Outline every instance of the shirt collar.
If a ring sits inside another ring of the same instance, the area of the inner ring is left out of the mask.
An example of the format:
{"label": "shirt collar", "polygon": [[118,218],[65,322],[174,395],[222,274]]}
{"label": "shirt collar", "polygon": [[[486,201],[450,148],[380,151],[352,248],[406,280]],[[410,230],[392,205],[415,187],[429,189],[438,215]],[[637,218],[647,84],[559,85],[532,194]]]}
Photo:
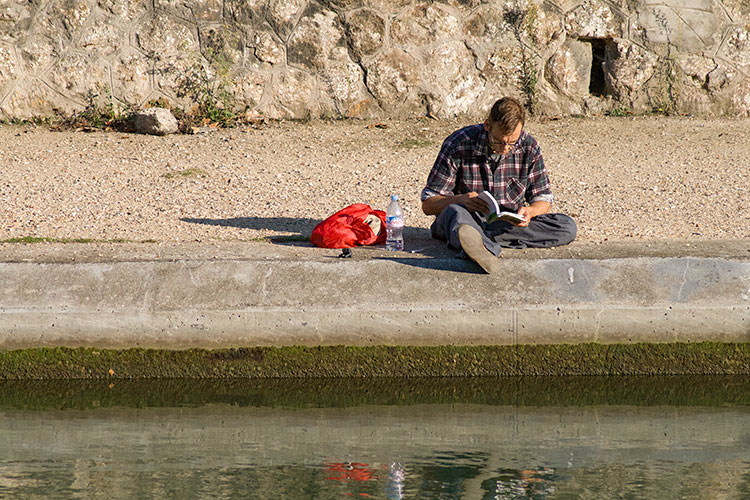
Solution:
{"label": "shirt collar", "polygon": [[488,159],[492,161],[496,161],[500,159],[501,155],[497,154],[490,148],[489,139],[489,133],[485,130],[483,124],[481,130],[477,138],[477,141],[475,146],[477,151],[482,151]]}

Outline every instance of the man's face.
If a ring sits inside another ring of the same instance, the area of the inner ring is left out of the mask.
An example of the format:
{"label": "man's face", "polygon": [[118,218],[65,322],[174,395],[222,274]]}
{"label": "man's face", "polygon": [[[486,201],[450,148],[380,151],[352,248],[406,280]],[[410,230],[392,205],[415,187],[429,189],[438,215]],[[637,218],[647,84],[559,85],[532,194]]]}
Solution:
{"label": "man's face", "polygon": [[515,129],[511,134],[503,136],[500,131],[500,127],[496,124],[491,124],[488,119],[484,124],[484,128],[488,133],[488,139],[490,147],[495,153],[502,155],[509,153],[514,147],[521,135],[523,127],[523,124],[519,122]]}

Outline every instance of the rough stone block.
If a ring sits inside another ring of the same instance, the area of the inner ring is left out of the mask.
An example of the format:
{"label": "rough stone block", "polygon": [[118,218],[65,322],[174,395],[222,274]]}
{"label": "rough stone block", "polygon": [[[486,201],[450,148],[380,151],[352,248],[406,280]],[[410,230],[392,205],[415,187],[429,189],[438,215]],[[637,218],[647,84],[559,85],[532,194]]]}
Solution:
{"label": "rough stone block", "polygon": [[110,92],[110,70],[109,63],[102,59],[95,59],[88,55],[73,52],[64,57],[45,74],[44,79],[49,82],[52,88],[58,89],[66,95],[83,104],[87,104],[92,100],[100,105],[106,105]]}
{"label": "rough stone block", "polygon": [[715,68],[708,73],[706,77],[706,85],[709,91],[713,93],[717,93],[728,87],[734,80],[737,74],[733,69],[727,67],[723,64],[718,64]]}
{"label": "rough stone block", "polygon": [[328,60],[335,47],[343,45],[343,30],[338,21],[335,12],[328,10],[312,10],[301,19],[291,35],[287,45],[288,60],[290,64],[296,64],[312,71],[320,71],[326,68]]}
{"label": "rough stone block", "polygon": [[421,80],[418,61],[404,51],[397,49],[392,49],[379,55],[367,65],[367,72],[366,83],[368,88],[378,100],[381,106],[387,111],[399,109],[405,102],[410,94],[415,91],[420,84]]}
{"label": "rough stone block", "polygon": [[393,41],[403,46],[412,45],[418,46],[425,45],[438,41],[454,38],[460,33],[461,25],[459,18],[452,13],[445,4],[431,3],[420,3],[410,8],[392,21],[390,31]]}
{"label": "rough stone block", "polygon": [[278,65],[284,63],[286,60],[286,54],[285,47],[282,43],[278,42],[270,32],[257,32],[254,37],[254,55],[259,61],[274,65]]}
{"label": "rough stone block", "polygon": [[276,32],[282,39],[286,39],[289,35],[296,22],[302,14],[307,5],[307,0],[269,0],[266,12],[266,18]]}
{"label": "rough stone block", "polygon": [[364,0],[364,5],[384,14],[394,14],[400,12],[405,7],[411,4],[413,0]]}
{"label": "rough stone block", "polygon": [[18,64],[16,60],[13,48],[8,46],[0,45],[0,95],[3,95],[3,89],[6,87],[16,79],[18,75]]}
{"label": "rough stone block", "polygon": [[750,24],[732,27],[728,32],[717,54],[731,62],[739,68],[744,69],[750,69]]}
{"label": "rough stone block", "polygon": [[327,0],[323,3],[329,7],[338,12],[355,10],[361,8],[363,5],[363,0]]}
{"label": "rough stone block", "polygon": [[317,111],[317,89],[315,77],[305,72],[289,67],[286,72],[274,76],[273,83],[273,93],[275,100],[270,106],[261,109],[267,117],[274,119],[287,118],[300,119],[315,115]]}
{"label": "rough stone block", "polygon": [[140,105],[145,102],[152,90],[151,79],[151,65],[147,58],[139,52],[133,49],[127,49],[115,57],[112,63],[112,73],[119,76],[113,79],[113,85],[112,92],[114,96],[129,105],[135,107]]}
{"label": "rough stone block", "polygon": [[746,19],[750,16],[750,3],[746,0],[722,0],[721,4],[722,3],[729,13],[733,20]]}
{"label": "rough stone block", "polygon": [[94,52],[105,57],[111,56],[121,47],[127,44],[128,39],[128,35],[124,28],[119,24],[109,19],[98,19],[83,28],[81,35],[76,44],[77,47],[88,52],[90,54]]}
{"label": "rough stone block", "polygon": [[57,44],[45,36],[33,36],[24,40],[18,47],[21,60],[25,70],[29,74],[38,75],[49,67],[54,62],[56,53]]}
{"label": "rough stone block", "polygon": [[3,2],[0,6],[0,41],[9,41],[14,42],[24,37],[32,23],[32,19],[38,7],[29,2]]}
{"label": "rough stone block", "polygon": [[222,0],[154,0],[154,4],[156,8],[175,15],[184,19],[190,19],[199,22],[217,22],[221,20],[222,12]]}
{"label": "rough stone block", "polygon": [[467,112],[485,89],[485,80],[474,67],[472,54],[463,43],[456,41],[450,41],[428,52],[425,59],[423,74],[423,86],[431,89],[430,110],[435,116],[443,118],[453,117]]}
{"label": "rough stone block", "polygon": [[379,51],[383,46],[386,38],[385,25],[385,20],[375,11],[368,9],[360,9],[350,14],[346,19],[346,32],[355,57],[361,60],[373,55]]}
{"label": "rough stone block", "polygon": [[507,43],[512,41],[512,33],[510,25],[506,23],[500,10],[490,6],[483,6],[469,16],[463,23],[463,27],[468,39],[472,40],[474,44]]}
{"label": "rough stone block", "polygon": [[257,107],[261,102],[268,86],[269,86],[271,79],[270,75],[255,71],[248,71],[239,78],[238,87],[238,93],[237,97],[251,108]]}
{"label": "rough stone block", "polygon": [[62,1],[58,0],[51,3],[46,19],[43,21],[51,24],[61,26],[69,39],[75,38],[80,32],[92,13],[91,8],[85,1],[77,0]]}
{"label": "rough stone block", "polygon": [[716,47],[721,42],[721,34],[728,21],[722,9],[716,6],[714,0],[667,0],[647,1],[640,5],[637,10],[639,23],[645,30],[648,41],[652,43],[661,44],[670,43],[683,51],[694,52]]}
{"label": "rough stone block", "polygon": [[199,94],[205,93],[207,86],[210,82],[212,73],[208,64],[202,57],[198,56],[187,57],[177,54],[157,59],[153,69],[155,87],[166,94],[178,100],[183,107],[190,108],[194,102],[194,97]]}
{"label": "rough stone block", "polygon": [[160,136],[172,134],[178,131],[178,122],[169,109],[159,108],[150,108],[138,113],[134,117],[134,125],[137,132],[143,134],[156,135]]}
{"label": "rough stone block", "polygon": [[534,24],[533,35],[533,41],[539,52],[544,52],[546,48],[554,49],[553,45],[558,40],[563,41],[565,29],[563,19],[559,14],[552,10],[548,11],[542,9],[538,9],[536,15],[536,20]]}
{"label": "rough stone block", "polygon": [[567,13],[565,20],[565,25],[568,35],[580,38],[608,38],[621,37],[623,34],[615,16],[611,9],[606,3],[595,0],[586,0],[584,3]]}
{"label": "rough stone block", "polygon": [[225,19],[233,23],[245,26],[252,26],[260,23],[264,19],[265,11],[264,13],[265,2],[262,0],[224,0],[224,13]]}
{"label": "rough stone block", "polygon": [[108,12],[119,18],[118,23],[127,22],[134,20],[152,6],[150,0],[98,0],[98,6]]}
{"label": "rough stone block", "polygon": [[81,107],[62,95],[52,90],[45,84],[34,78],[24,80],[22,85],[16,85],[11,93],[0,103],[0,116],[24,119],[30,119],[36,117],[47,117],[56,114],[68,115]]}
{"label": "rough stone block", "polygon": [[733,93],[732,98],[732,102],[736,116],[743,117],[750,117],[750,78],[747,78],[738,84]]}
{"label": "rough stone block", "polygon": [[682,53],[675,56],[675,61],[681,72],[686,78],[684,82],[693,87],[704,88],[707,84],[708,74],[717,66],[713,59],[706,58],[700,55],[692,54],[686,54]]}
{"label": "rough stone block", "polygon": [[547,62],[545,74],[546,78],[554,87],[567,96],[580,98],[588,96],[591,78],[591,70],[593,61],[592,48],[591,44],[573,39],[568,39],[563,45]]}
{"label": "rough stone block", "polygon": [[161,14],[157,14],[148,17],[142,28],[136,32],[136,43],[145,53],[150,54],[157,59],[167,59],[170,57],[199,53],[199,46],[196,34],[193,28],[175,21],[169,17]]}
{"label": "rough stone block", "polygon": [[340,116],[347,116],[354,105],[368,97],[364,86],[364,73],[359,65],[350,59],[346,47],[341,46],[336,48],[332,53],[327,68],[321,73],[321,79],[324,83],[321,93],[326,93],[332,100],[336,113]]}
{"label": "rough stone block", "polygon": [[624,100],[630,99],[635,92],[639,91],[642,87],[655,73],[658,60],[656,55],[629,41],[621,39],[615,39],[612,43],[608,44],[606,50],[606,58],[604,68],[604,74],[607,87],[607,93]]}

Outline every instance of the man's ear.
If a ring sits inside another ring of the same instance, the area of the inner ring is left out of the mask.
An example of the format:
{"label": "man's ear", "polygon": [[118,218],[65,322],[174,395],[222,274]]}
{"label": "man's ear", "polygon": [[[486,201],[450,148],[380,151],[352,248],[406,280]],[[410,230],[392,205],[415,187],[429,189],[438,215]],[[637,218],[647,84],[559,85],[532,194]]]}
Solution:
{"label": "man's ear", "polygon": [[490,131],[490,123],[488,118],[484,123],[484,130],[489,133]]}

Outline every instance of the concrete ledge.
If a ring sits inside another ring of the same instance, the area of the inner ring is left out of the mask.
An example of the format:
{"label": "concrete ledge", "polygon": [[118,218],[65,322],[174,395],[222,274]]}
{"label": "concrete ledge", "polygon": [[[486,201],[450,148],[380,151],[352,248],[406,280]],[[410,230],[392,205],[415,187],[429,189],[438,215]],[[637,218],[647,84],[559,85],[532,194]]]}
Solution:
{"label": "concrete ledge", "polygon": [[390,253],[377,249],[355,249],[356,259],[336,259],[338,251],[258,243],[242,245],[242,252],[208,254],[206,248],[195,249],[206,257],[172,256],[153,258],[119,248],[70,262],[72,247],[51,249],[60,259],[26,258],[20,248],[0,261],[0,349],[66,346],[86,346],[117,349],[135,347],[176,349],[246,346],[339,345],[491,345],[662,342],[750,342],[750,255],[740,241],[736,250],[719,256],[647,256],[600,253],[597,257],[569,258],[577,250],[586,254],[586,246],[539,252],[507,253],[498,275],[481,275],[472,263],[439,254]]}

